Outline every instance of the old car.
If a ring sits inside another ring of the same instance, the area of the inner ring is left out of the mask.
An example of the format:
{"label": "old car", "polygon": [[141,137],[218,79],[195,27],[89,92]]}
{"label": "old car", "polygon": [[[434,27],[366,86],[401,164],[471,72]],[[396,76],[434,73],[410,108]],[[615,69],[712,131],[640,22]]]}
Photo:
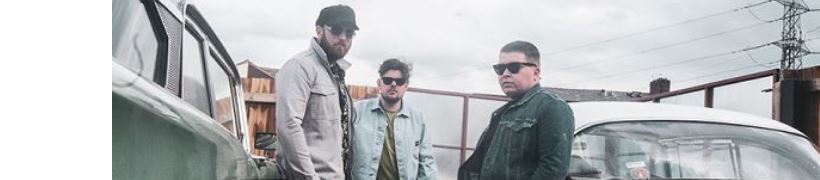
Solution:
{"label": "old car", "polygon": [[709,108],[650,103],[624,102],[582,102],[570,103],[576,117],[576,128],[572,151],[571,165],[568,179],[760,179],[813,180],[820,179],[820,157],[816,148],[804,134],[789,126],[774,120],[753,115]]}
{"label": "old car", "polygon": [[[250,152],[254,148],[249,137],[244,101],[238,72],[234,62],[212,28],[208,24],[196,7],[183,0],[114,0],[112,8],[112,167],[113,179],[266,179],[275,177],[275,165],[261,157],[252,156]],[[270,147],[272,141],[262,145]]]}

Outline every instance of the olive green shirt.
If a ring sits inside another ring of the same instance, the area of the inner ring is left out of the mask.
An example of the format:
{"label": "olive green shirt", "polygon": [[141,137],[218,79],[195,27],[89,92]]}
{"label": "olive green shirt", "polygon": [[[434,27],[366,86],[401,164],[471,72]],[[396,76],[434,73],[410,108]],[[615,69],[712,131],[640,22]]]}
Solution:
{"label": "olive green shirt", "polygon": [[394,121],[398,112],[390,112],[385,110],[384,112],[387,117],[386,121],[387,123],[387,127],[384,140],[382,154],[380,159],[379,168],[377,172],[377,180],[398,180],[398,172],[396,162],[396,154],[394,142]]}

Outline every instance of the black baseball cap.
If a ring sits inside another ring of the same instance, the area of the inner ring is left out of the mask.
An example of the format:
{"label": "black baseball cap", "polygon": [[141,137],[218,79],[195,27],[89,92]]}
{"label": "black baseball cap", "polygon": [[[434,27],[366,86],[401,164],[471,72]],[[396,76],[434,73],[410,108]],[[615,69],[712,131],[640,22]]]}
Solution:
{"label": "black baseball cap", "polygon": [[354,10],[348,6],[339,4],[341,5],[336,5],[327,7],[322,9],[319,16],[316,21],[316,26],[325,25],[336,27],[351,28],[356,30],[360,29],[359,28],[356,23]]}

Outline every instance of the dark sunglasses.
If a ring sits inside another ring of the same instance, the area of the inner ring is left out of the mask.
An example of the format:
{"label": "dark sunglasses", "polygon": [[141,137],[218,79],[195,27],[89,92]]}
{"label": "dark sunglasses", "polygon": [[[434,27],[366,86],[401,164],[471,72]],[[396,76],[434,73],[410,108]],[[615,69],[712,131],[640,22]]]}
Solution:
{"label": "dark sunglasses", "polygon": [[381,77],[382,83],[383,83],[387,85],[391,85],[394,81],[395,82],[397,86],[401,86],[407,83],[407,79],[401,78]]}
{"label": "dark sunglasses", "polygon": [[347,29],[336,26],[328,26],[330,27],[330,31],[333,35],[338,36],[339,36],[344,32],[347,37],[348,38],[352,38],[356,33],[354,29]]}
{"label": "dark sunglasses", "polygon": [[522,63],[514,62],[516,63],[501,64],[497,64],[493,65],[493,68],[497,75],[501,75],[504,73],[505,69],[508,69],[511,73],[515,74],[518,73],[522,66],[523,65],[528,66],[537,67],[537,65],[532,63]]}

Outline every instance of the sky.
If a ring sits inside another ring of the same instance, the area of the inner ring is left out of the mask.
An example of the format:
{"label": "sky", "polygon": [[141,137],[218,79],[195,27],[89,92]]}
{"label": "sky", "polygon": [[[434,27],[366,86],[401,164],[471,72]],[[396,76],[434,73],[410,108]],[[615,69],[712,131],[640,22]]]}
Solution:
{"label": "sky", "polygon": [[[289,1],[247,0],[243,1],[196,0],[192,1],[205,16],[236,62],[248,59],[261,66],[279,68],[290,57],[307,49],[311,38],[315,36],[314,23],[321,9],[329,5],[343,4],[351,6],[355,11],[360,29],[354,38],[352,48],[346,57],[353,65],[348,71],[347,84],[375,86],[378,65],[385,59],[397,57],[413,64],[410,87],[475,93],[502,94],[490,65],[497,63],[500,48],[507,43],[517,40],[532,41],[541,51],[542,86],[552,87],[647,92],[650,80],[661,77],[670,79],[674,90],[778,67],[781,51],[777,46],[771,45],[744,51],[739,50],[769,43],[779,39],[783,21],[768,22],[782,17],[783,7],[780,3],[761,0],[512,0],[501,1],[483,0],[427,1]],[[820,12],[814,11],[802,15],[803,39],[813,39],[806,42],[807,47],[815,52],[820,50]],[[803,68],[820,64],[820,54],[803,57]],[[820,8],[820,1],[812,0],[805,3],[810,8]]]}

